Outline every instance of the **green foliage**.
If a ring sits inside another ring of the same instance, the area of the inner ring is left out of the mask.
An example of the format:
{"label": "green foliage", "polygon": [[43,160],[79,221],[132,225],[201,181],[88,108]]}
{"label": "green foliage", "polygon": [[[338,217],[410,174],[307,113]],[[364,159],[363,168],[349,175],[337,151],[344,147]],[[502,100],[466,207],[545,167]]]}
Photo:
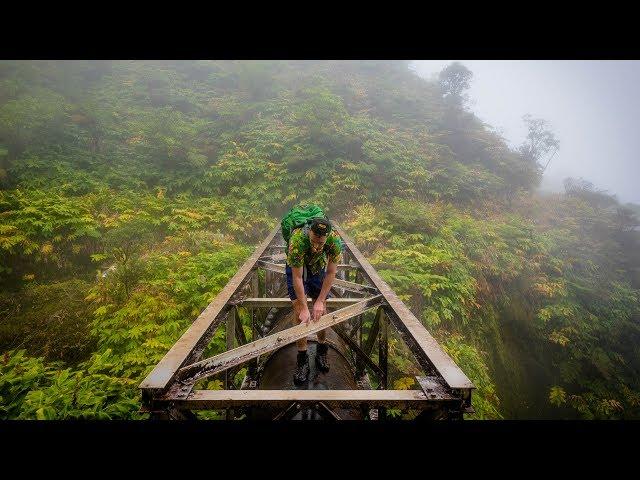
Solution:
{"label": "green foliage", "polygon": [[560,406],[566,402],[566,393],[561,387],[555,386],[550,389],[549,395],[549,399],[550,403],[555,404],[553,405]]}
{"label": "green foliage", "polygon": [[89,419],[137,419],[146,417],[138,413],[139,405],[135,389],[135,381],[123,378],[116,378],[95,374],[88,374],[82,371],[73,372],[69,369],[61,369],[61,364],[55,363],[45,364],[42,358],[25,357],[25,350],[6,351],[0,362],[0,418],[31,419],[41,420],[78,418]]}
{"label": "green foliage", "polygon": [[471,79],[473,75],[472,72],[459,62],[454,62],[442,70],[439,75],[440,84],[444,95],[456,101],[460,101],[463,91],[469,88]]}
{"label": "green foliage", "polygon": [[476,389],[473,394],[472,400],[475,413],[470,415],[472,419],[499,419],[504,417],[500,414],[500,401],[498,397],[495,385],[491,378],[487,364],[486,355],[481,352],[474,346],[464,343],[461,335],[450,335],[440,344],[445,351],[467,375],[474,385]]}

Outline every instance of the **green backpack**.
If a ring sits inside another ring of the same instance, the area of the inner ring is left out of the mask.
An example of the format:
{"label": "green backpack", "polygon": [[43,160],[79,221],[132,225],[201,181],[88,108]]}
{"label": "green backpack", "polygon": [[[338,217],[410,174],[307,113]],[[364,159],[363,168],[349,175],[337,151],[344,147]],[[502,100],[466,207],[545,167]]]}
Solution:
{"label": "green backpack", "polygon": [[326,217],[322,209],[318,206],[314,204],[307,205],[302,205],[294,206],[283,218],[281,222],[281,228],[283,237],[288,246],[291,233],[294,229],[306,226],[313,218],[322,217],[326,218]]}

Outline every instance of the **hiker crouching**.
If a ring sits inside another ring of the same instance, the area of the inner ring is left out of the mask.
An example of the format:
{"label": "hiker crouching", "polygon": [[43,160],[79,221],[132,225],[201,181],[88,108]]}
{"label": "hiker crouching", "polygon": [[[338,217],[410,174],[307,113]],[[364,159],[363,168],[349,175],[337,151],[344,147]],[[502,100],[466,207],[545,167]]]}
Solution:
{"label": "hiker crouching", "polygon": [[[330,221],[325,218],[314,218],[307,226],[292,230],[290,238],[286,263],[286,270],[288,293],[293,304],[294,314],[294,324],[300,323],[317,322],[326,312],[326,299],[331,296],[330,289],[336,276],[337,264],[342,249],[340,236],[332,228]],[[307,352],[307,338],[297,340],[298,352],[294,380],[295,385],[301,385],[308,381],[310,367]],[[326,373],[330,368],[327,360],[326,329],[317,333],[318,343],[315,359],[318,369]],[[312,299],[312,311],[308,308],[307,295]]]}

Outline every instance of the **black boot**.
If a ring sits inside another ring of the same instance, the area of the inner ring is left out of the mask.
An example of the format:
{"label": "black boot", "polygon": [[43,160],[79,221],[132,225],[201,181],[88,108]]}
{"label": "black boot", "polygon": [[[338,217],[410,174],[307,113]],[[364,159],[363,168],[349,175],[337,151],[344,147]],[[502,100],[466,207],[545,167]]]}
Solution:
{"label": "black boot", "polygon": [[328,345],[325,343],[318,343],[317,346],[316,354],[315,358],[316,364],[319,370],[325,373],[329,371],[329,365],[327,355],[328,349]]}
{"label": "black boot", "polygon": [[298,352],[296,368],[294,374],[294,384],[299,386],[302,385],[308,381],[309,374],[310,368],[308,360],[307,351],[300,351]]}

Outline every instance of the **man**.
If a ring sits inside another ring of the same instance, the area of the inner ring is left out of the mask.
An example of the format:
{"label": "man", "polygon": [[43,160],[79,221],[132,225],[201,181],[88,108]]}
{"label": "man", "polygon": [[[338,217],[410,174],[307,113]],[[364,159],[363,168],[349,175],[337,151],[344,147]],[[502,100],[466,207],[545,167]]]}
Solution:
{"label": "man", "polygon": [[[301,322],[306,325],[311,321],[315,322],[326,313],[326,299],[330,296],[329,292],[336,275],[338,259],[342,250],[342,245],[340,237],[332,228],[330,221],[325,218],[314,218],[308,227],[294,229],[291,234],[285,269],[287,278],[288,293],[293,305],[294,313],[294,325]],[[297,341],[298,352],[296,368],[294,374],[294,381],[295,385],[301,385],[308,381],[309,367],[307,351],[307,338]],[[320,371],[326,372],[330,369],[327,359],[326,330],[317,333],[318,343],[316,357],[316,365]],[[312,298],[313,307],[310,313],[307,301],[307,295]]]}

